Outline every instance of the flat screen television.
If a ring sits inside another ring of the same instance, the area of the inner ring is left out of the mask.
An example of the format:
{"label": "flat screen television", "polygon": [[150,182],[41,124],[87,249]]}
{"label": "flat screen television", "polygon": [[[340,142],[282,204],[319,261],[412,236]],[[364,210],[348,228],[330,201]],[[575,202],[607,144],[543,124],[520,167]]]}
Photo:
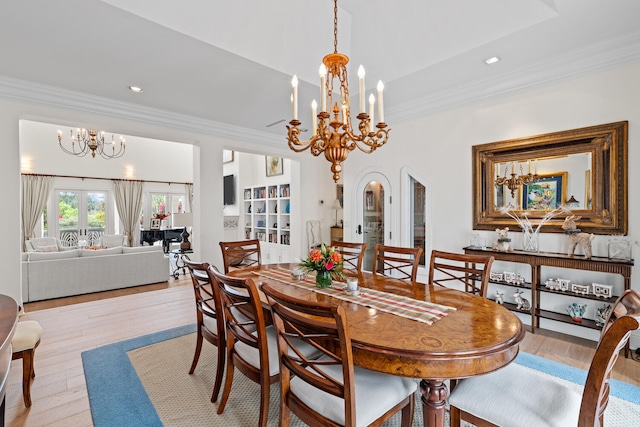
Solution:
{"label": "flat screen television", "polygon": [[234,175],[228,175],[224,177],[223,185],[224,191],[224,206],[231,205],[235,205],[235,184]]}

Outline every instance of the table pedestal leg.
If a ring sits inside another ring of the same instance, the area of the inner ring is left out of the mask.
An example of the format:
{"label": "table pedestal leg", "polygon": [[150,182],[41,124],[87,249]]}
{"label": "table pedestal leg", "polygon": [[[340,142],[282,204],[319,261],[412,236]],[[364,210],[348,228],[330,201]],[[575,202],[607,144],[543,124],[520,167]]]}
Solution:
{"label": "table pedestal leg", "polygon": [[420,387],[422,391],[423,414],[424,424],[425,427],[443,427],[446,405],[446,399],[448,395],[448,389],[443,381],[433,380],[422,380],[420,383]]}

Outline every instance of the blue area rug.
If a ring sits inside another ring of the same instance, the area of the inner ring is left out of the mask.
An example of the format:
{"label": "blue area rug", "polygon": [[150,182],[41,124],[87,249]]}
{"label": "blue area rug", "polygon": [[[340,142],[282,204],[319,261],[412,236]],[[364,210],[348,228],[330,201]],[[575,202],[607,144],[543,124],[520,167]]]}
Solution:
{"label": "blue area rug", "polygon": [[112,344],[83,352],[82,358],[92,417],[95,427],[120,427],[130,425],[154,427],[159,427],[163,426],[127,355],[128,351],[143,347],[191,333],[196,332],[196,325],[192,324]]}
{"label": "blue area rug", "polygon": [[[139,379],[127,353],[129,351],[195,332],[196,326],[192,324],[112,344],[82,353],[82,357],[93,422],[96,427],[118,427],[130,425],[155,427],[163,424]],[[526,353],[521,352],[515,362],[577,384],[583,385],[586,379],[586,371]],[[611,395],[640,406],[640,387],[616,380],[611,380]]]}

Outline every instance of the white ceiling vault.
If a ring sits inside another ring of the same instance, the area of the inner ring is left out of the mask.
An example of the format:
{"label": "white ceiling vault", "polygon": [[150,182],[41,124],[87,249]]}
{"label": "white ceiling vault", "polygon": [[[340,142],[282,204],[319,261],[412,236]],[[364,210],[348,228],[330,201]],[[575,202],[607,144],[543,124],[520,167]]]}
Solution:
{"label": "white ceiling vault", "polygon": [[[333,1],[327,0],[114,0],[25,0],[1,2],[0,8],[0,79],[18,84],[31,83],[158,110],[262,132],[285,135],[284,123],[266,128],[271,123],[290,118],[290,78],[295,73],[300,79],[300,115],[304,128],[309,124],[311,99],[319,97],[317,71],[323,56],[333,51]],[[339,0],[338,52],[350,55],[351,96],[357,95],[356,69],[361,63],[367,71],[367,92],[371,92],[379,79],[385,83],[385,116],[388,124],[449,107],[630,62],[640,61],[640,0]],[[483,60],[496,54],[503,60],[489,67]],[[133,94],[127,89],[131,84],[144,88],[143,94]]]}

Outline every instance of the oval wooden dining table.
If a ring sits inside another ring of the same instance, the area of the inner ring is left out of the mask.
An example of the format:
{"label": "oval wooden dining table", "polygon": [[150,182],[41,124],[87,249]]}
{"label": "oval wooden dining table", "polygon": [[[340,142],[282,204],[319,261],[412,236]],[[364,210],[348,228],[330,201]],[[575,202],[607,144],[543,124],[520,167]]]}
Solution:
{"label": "oval wooden dining table", "polygon": [[359,284],[365,293],[368,288],[455,308],[452,312],[431,324],[427,324],[376,309],[338,299],[278,280],[266,277],[261,274],[276,269],[294,269],[298,264],[261,265],[258,269],[235,270],[229,273],[231,276],[252,278],[259,286],[265,282],[295,297],[315,301],[331,301],[345,306],[352,343],[354,364],[369,369],[390,374],[421,379],[424,425],[431,427],[443,427],[448,390],[445,381],[481,375],[500,369],[514,360],[519,350],[519,342],[525,337],[525,328],[516,315],[493,301],[464,292],[439,286],[404,281],[364,272],[359,274]]}

